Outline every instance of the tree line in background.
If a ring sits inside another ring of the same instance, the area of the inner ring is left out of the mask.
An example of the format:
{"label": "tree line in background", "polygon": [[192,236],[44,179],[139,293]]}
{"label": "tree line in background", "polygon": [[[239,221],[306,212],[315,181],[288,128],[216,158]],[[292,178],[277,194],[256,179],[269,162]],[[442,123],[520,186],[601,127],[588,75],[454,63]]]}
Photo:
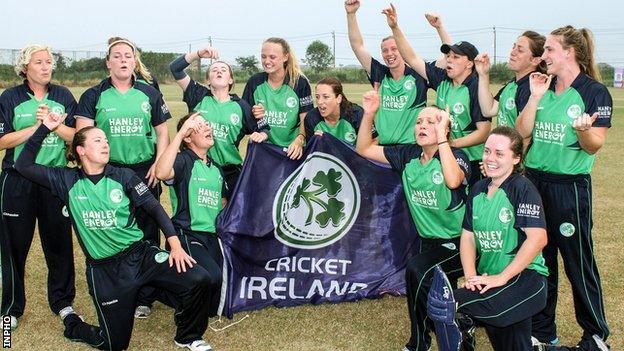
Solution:
{"label": "tree line in background", "polygon": [[[313,84],[327,76],[334,76],[344,83],[368,83],[367,75],[360,66],[334,68],[334,57],[328,45],[319,40],[315,40],[307,47],[306,54],[302,61],[304,65],[304,73]],[[108,72],[104,58],[92,58],[70,62],[63,56],[59,54],[54,54],[56,62],[54,81],[67,86],[92,86],[107,76]],[[179,54],[141,51],[141,59],[160,83],[166,84],[174,81],[169,69],[169,64]],[[255,55],[237,57],[233,66],[236,83],[245,83],[250,76],[260,71],[260,63]],[[499,63],[492,66],[490,73],[491,82],[501,84],[510,80],[514,74],[508,68],[506,63]],[[0,65],[0,88],[4,88],[18,84],[21,80],[15,73],[12,65]],[[599,67],[605,85],[612,86],[613,81],[614,67],[600,62]],[[195,80],[203,82],[206,68],[195,65],[186,71]]]}

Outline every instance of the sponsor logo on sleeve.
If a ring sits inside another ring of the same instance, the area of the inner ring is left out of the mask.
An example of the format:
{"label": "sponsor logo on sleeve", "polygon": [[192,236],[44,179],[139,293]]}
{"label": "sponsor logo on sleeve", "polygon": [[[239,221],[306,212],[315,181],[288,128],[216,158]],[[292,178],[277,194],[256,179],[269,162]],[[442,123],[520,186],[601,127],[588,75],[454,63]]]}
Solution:
{"label": "sponsor logo on sleeve", "polygon": [[611,118],[612,112],[612,107],[610,106],[599,106],[597,110],[598,114],[598,119],[606,119]]}
{"label": "sponsor logo on sleeve", "polygon": [[135,189],[138,195],[140,196],[147,192],[149,189],[145,183],[141,182],[135,186]]}

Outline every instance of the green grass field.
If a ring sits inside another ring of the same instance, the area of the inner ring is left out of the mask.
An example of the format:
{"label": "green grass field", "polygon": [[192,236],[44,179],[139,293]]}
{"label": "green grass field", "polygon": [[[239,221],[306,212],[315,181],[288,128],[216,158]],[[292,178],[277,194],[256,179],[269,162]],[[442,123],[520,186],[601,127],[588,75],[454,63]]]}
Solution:
{"label": "green grass field", "polygon": [[[348,303],[288,308],[270,308],[249,313],[249,317],[238,324],[219,332],[208,330],[204,336],[216,350],[376,350],[401,350],[410,335],[405,297],[385,297],[381,299]],[[624,170],[624,160],[619,154],[624,150],[624,124],[621,118],[624,114],[624,89],[611,89],[615,108],[612,128],[609,133],[607,143],[600,152],[593,172],[594,190],[594,252],[602,278],[606,312],[612,335],[609,340],[612,350],[624,350],[624,304],[619,300],[624,289],[624,266],[620,257],[624,243],[622,232],[624,225],[624,186],[618,184],[617,172]],[[48,308],[45,290],[47,272],[39,241],[35,239],[27,264],[26,281],[27,307],[18,329],[12,333],[13,348],[20,350],[90,350],[86,346],[68,341],[62,335],[62,323]],[[157,303],[153,314],[147,320],[136,320],[130,350],[176,350],[172,340],[174,335],[173,311]],[[565,344],[575,344],[580,338],[581,332],[575,321],[569,286],[564,278],[560,287],[558,314],[560,340]],[[87,291],[84,272],[84,256],[75,241],[77,297],[74,306],[90,323],[97,324],[95,310]],[[166,85],[161,87],[174,118],[169,124],[171,133],[178,119],[186,113],[186,108],[181,99],[181,91],[176,85]],[[345,85],[347,96],[354,102],[360,103],[363,92],[370,88],[365,85]],[[478,331],[478,350],[492,350],[483,331]],[[87,88],[71,88],[77,98]],[[168,197],[165,193],[160,199],[168,209]],[[233,321],[224,319],[216,327],[224,326]],[[248,313],[238,313],[234,320],[244,318]],[[240,94],[243,86],[237,85],[234,90]]]}

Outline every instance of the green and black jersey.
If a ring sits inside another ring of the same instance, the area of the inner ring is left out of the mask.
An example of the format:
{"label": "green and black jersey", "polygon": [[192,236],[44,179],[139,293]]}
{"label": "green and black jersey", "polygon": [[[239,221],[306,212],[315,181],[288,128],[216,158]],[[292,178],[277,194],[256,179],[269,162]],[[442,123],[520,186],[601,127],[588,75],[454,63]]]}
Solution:
{"label": "green and black jersey", "polygon": [[244,89],[243,100],[247,101],[251,106],[261,103],[264,107],[265,111],[265,116],[264,118],[270,127],[269,137],[268,141],[273,144],[283,147],[287,147],[292,143],[299,133],[299,127],[300,123],[299,114],[310,111],[313,107],[310,85],[306,78],[300,76],[294,87],[288,86],[289,75],[286,76],[282,85],[275,90],[268,82],[268,75],[265,71],[252,76],[248,81]]}
{"label": "green and black jersey", "polygon": [[247,102],[241,99],[236,95],[230,95],[230,100],[223,102],[217,100],[209,89],[193,80],[191,80],[184,92],[183,100],[187,105],[189,111],[196,111],[200,112],[202,116],[212,127],[215,144],[209,151],[209,156],[221,166],[232,165],[242,165],[242,159],[238,149],[239,144],[244,135],[250,134],[257,129],[257,124],[251,112],[251,108]]}
{"label": "green and black jersey", "polygon": [[501,88],[494,98],[499,104],[496,124],[500,126],[507,126],[515,128],[515,122],[518,116],[524,108],[527,103],[531,93],[530,92],[529,78],[532,72],[520,78],[517,82],[515,78],[510,81]]}
{"label": "green and black jersey", "polygon": [[384,155],[392,167],[401,174],[405,194],[413,221],[420,236],[429,239],[448,239],[460,237],[461,231],[461,226],[464,215],[466,198],[466,180],[470,175],[469,157],[460,149],[453,148],[452,151],[459,166],[465,175],[465,179],[461,186],[455,189],[450,189],[446,186],[439,154],[437,152],[429,162],[422,164],[420,160],[422,149],[419,145],[414,144],[410,145],[384,146]]}
{"label": "green and black jersey", "polygon": [[541,99],[538,105],[532,135],[532,141],[527,154],[525,163],[526,167],[549,173],[570,175],[587,174],[591,172],[596,157],[581,148],[576,131],[573,127],[574,120],[586,113],[591,115],[598,112],[598,116],[592,127],[603,127],[610,128],[613,102],[610,93],[604,85],[582,73],[574,79],[570,87],[558,95],[553,91],[557,81],[553,80],[550,88]]}
{"label": "green and black jersey", "polygon": [[414,125],[418,114],[426,104],[427,94],[427,82],[415,71],[406,65],[402,77],[398,80],[394,80],[389,68],[373,58],[371,62],[369,81],[372,85],[379,84],[380,106],[375,118],[375,128],[378,134],[379,145],[410,144],[415,143]]}
{"label": "green and black jersey", "polygon": [[[471,188],[466,207],[466,211],[463,223],[463,228],[468,231],[473,232],[478,258],[477,273],[493,275],[501,273],[513,260],[527,237],[524,228],[546,228],[544,211],[540,195],[532,183],[525,177],[517,173],[512,173],[501,185],[490,199],[488,196],[488,187],[491,182],[491,178],[485,178],[474,184]],[[529,264],[528,269],[532,269],[543,275],[548,276],[548,271],[541,253]]]}
{"label": "green and black jersey", "polygon": [[[436,105],[445,109],[448,105],[451,122],[451,135],[454,140],[469,135],[477,129],[477,122],[489,122],[492,120],[483,116],[478,100],[478,76],[474,72],[467,77],[460,85],[454,86],[452,79],[448,78],[446,70],[436,67],[434,63],[426,63],[426,70],[430,86],[437,91]],[[470,161],[482,160],[484,144],[480,144],[463,148],[469,157]]]}
{"label": "green and black jersey", "polygon": [[80,99],[76,115],[94,120],[96,126],[104,131],[108,139],[110,147],[110,158],[111,162],[122,165],[134,165],[150,161],[155,157],[155,133],[153,127],[160,125],[171,117],[161,93],[151,86],[141,81],[134,81],[133,85],[127,92],[122,93],[113,86],[110,77],[105,79],[99,84],[85,91]]}
{"label": "green and black jersey", "polygon": [[177,155],[173,167],[175,175],[173,179],[167,182],[175,194],[174,214],[172,220],[175,227],[184,231],[205,232],[216,233],[216,219],[222,208],[222,199],[225,192],[225,184],[221,170],[216,164],[209,159],[207,163],[191,150],[187,149]]}
{"label": "green and black jersey", "polygon": [[[36,122],[36,109],[43,104],[48,105],[49,111],[60,115],[67,113],[64,124],[70,127],[75,127],[75,121],[74,116],[77,104],[71,92],[63,86],[48,84],[48,92],[41,100],[37,100],[25,80],[23,84],[5,90],[0,97],[0,138],[6,134],[24,129],[33,126]],[[37,155],[36,163],[47,166],[64,166],[68,163],[65,158],[66,143],[57,133],[50,133],[43,143],[42,147]],[[12,168],[15,161],[24,147],[24,143],[6,150],[2,165],[3,170]]]}
{"label": "green and black jersey", "polygon": [[321,115],[317,107],[313,109],[305,116],[304,123],[306,133],[306,138],[309,140],[316,131],[319,131],[330,134],[342,141],[352,146],[355,146],[357,135],[363,114],[363,110],[358,104],[352,104],[350,111],[340,109],[340,117],[337,123],[333,126],[327,123]]}

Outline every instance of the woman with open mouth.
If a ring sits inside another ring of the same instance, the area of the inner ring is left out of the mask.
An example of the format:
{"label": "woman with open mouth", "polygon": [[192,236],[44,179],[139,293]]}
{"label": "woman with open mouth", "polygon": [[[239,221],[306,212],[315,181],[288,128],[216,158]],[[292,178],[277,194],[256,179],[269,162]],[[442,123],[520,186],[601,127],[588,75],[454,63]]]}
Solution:
{"label": "woman with open mouth", "polygon": [[414,224],[420,237],[420,248],[407,264],[406,275],[407,300],[411,326],[411,336],[403,351],[425,351],[430,349],[432,324],[427,318],[427,295],[431,286],[433,267],[439,264],[454,282],[461,276],[461,265],[459,253],[459,239],[461,232],[461,224],[464,216],[466,195],[466,180],[470,175],[469,161],[464,151],[450,146],[450,117],[448,111],[442,110],[435,106],[426,107],[420,111],[413,129],[417,143],[404,145],[382,146],[373,143],[371,134],[373,122],[380,104],[380,96],[375,90],[364,94],[363,99],[364,115],[359,131],[356,150],[360,155],[374,161],[388,164],[401,175],[405,195]]}
{"label": "woman with open mouth", "polygon": [[471,173],[467,184],[472,185],[481,178],[480,165],[483,152],[483,145],[490,131],[491,120],[482,114],[478,99],[478,77],[474,70],[474,60],[478,53],[477,47],[466,41],[461,41],[451,45],[445,44],[441,45],[441,52],[446,55],[446,68],[439,68],[433,63],[426,63],[412,48],[398,25],[395,6],[383,10],[397,43],[399,50],[405,61],[421,75],[437,93],[436,104],[442,108],[448,107],[451,117],[451,126],[452,146],[462,148],[470,158]]}
{"label": "woman with open mouth", "polygon": [[306,138],[309,139],[313,135],[327,133],[352,146],[355,146],[359,126],[361,122],[363,110],[360,106],[349,101],[343,91],[342,83],[336,77],[326,77],[319,81],[316,86],[315,99],[316,97],[317,107],[311,110],[306,116],[304,121],[306,132]]}
{"label": "woman with open mouth", "polygon": [[223,61],[216,61],[211,64],[206,72],[205,85],[200,84],[188,76],[183,70],[193,62],[203,58],[218,59],[218,51],[211,47],[206,47],[194,52],[185,54],[171,62],[170,69],[178,85],[183,91],[183,99],[187,106],[189,111],[197,111],[212,127],[215,145],[209,149],[209,154],[212,160],[221,166],[224,173],[227,189],[223,194],[226,199],[230,198],[241,172],[242,158],[238,149],[241,139],[246,135],[250,135],[251,140],[255,142],[262,142],[268,138],[269,127],[265,124],[258,125],[251,112],[251,107],[246,101],[231,93],[235,83],[231,66]]}

